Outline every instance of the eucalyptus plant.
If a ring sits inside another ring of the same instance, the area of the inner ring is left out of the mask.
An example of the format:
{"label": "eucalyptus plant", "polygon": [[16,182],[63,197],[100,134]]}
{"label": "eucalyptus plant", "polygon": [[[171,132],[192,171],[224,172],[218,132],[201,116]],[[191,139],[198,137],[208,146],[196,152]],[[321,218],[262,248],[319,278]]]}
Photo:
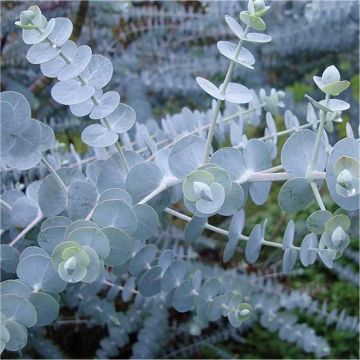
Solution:
{"label": "eucalyptus plant", "polygon": [[[69,107],[72,114],[91,123],[82,131],[81,140],[94,150],[95,156],[84,160],[78,159],[74,167],[56,160],[57,146],[53,129],[32,118],[30,105],[24,96],[14,91],[1,92],[1,158],[3,171],[21,171],[25,179],[31,171],[42,169],[43,174],[27,184],[26,189],[8,188],[1,195],[1,228],[4,239],[1,249],[1,268],[8,276],[1,284],[1,350],[19,351],[26,345],[28,328],[47,325],[57,319],[60,307],[60,293],[64,292],[70,307],[78,307],[79,314],[92,316],[95,323],[109,326],[109,340],[103,342],[101,353],[114,350],[112,340],[121,325],[121,315],[107,301],[95,295],[104,289],[113,289],[116,298],[119,292],[126,303],[134,296],[136,304],[161,308],[163,325],[167,323],[166,308],[194,314],[193,330],[200,331],[209,323],[225,317],[235,329],[250,321],[260,312],[263,325],[279,332],[279,336],[321,356],[329,353],[328,345],[307,327],[296,325],[296,318],[286,313],[277,314],[278,306],[253,293],[232,274],[231,281],[223,282],[219,271],[212,274],[186,253],[178,251],[163,239],[173,239],[175,235],[166,233],[166,225],[174,217],[187,223],[179,238],[183,246],[191,249],[201,242],[204,229],[227,238],[223,251],[223,261],[227,263],[238,249],[239,242],[245,242],[245,257],[248,263],[256,262],[264,245],[283,251],[282,271],[289,275],[299,262],[306,267],[319,260],[330,269],[349,245],[350,213],[358,210],[360,197],[360,143],[348,126],[348,137],[330,145],[327,135],[350,105],[337,97],[350,85],[333,65],[326,68],[321,77],[314,75],[314,81],[324,95],[324,100],[305,96],[309,102],[306,123],[302,125],[289,109],[284,112],[285,130],[278,131],[276,118],[280,115],[284,93],[273,88],[268,95],[263,89],[258,95],[243,85],[231,81],[235,66],[243,66],[249,73],[254,70],[255,58],[245,46],[249,43],[266,46],[272,36],[260,32],[266,29],[264,18],[269,9],[262,0],[250,0],[246,11],[240,12],[239,21],[228,15],[225,19],[237,42],[218,41],[218,50],[230,63],[223,82],[218,86],[201,77],[196,78],[197,84],[214,99],[210,110],[203,114],[184,109],[182,117],[164,119],[160,125],[150,121],[146,124],[136,124],[136,111],[121,101],[117,91],[103,91],[112,78],[113,67],[109,59],[92,51],[88,45],[79,46],[69,39],[74,27],[68,18],[46,18],[38,6],[30,6],[15,24],[22,30],[23,41],[30,46],[26,55],[28,62],[39,65],[44,76],[58,79],[51,91],[53,101]],[[284,182],[278,194],[279,205],[285,213],[295,214],[315,201],[320,209],[308,214],[306,235],[301,233],[292,220],[286,225],[282,243],[268,240],[267,219],[255,224],[249,234],[244,234],[246,204],[251,201],[258,206],[266,203],[273,182]],[[245,132],[249,125],[260,126],[262,113],[265,120],[265,136],[258,138],[248,138]],[[152,332],[155,320],[149,316],[140,336],[157,339]],[[326,209],[323,199],[326,188],[338,209],[333,213]],[[228,229],[211,224],[214,214],[229,218]],[[134,347],[134,355],[148,356],[140,344]],[[288,136],[283,148],[276,148],[280,136]],[[279,151],[281,164],[273,165]],[[228,137],[232,146],[222,146]],[[306,335],[303,340],[297,334],[303,330]]]}

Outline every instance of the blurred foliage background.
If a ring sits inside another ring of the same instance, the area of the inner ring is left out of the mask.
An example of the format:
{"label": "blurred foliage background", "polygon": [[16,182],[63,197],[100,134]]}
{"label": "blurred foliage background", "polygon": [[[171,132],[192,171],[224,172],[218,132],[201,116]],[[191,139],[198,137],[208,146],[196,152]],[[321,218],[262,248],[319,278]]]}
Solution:
{"label": "blurred foliage background", "polygon": [[[46,79],[41,75],[39,67],[28,64],[25,57],[26,49],[14,25],[19,13],[30,5],[37,4],[48,17],[67,16],[75,23],[72,38],[80,44],[89,44],[95,52],[111,58],[114,66],[114,74],[111,86],[120,92],[123,102],[130,104],[136,110],[138,121],[159,120],[168,114],[176,114],[185,106],[191,109],[207,110],[211,105],[210,100],[196,85],[194,76],[201,76],[215,81],[223,78],[228,62],[217,53],[216,44],[218,40],[230,39],[231,35],[224,22],[224,14],[235,16],[246,7],[247,1],[218,1],[1,1],[1,90],[14,90],[24,94],[31,103],[34,117],[53,126],[58,139],[68,146],[71,142],[79,153],[84,154],[88,151],[80,139],[80,130],[91,120],[74,118],[69,111],[52,100],[50,94],[52,80]],[[252,50],[256,57],[255,71],[236,69],[235,80],[257,90],[263,87],[286,91],[285,105],[303,122],[306,114],[305,92],[316,99],[319,94],[312,80],[312,75],[319,75],[330,64],[337,65],[344,79],[351,80],[351,87],[344,94],[344,100],[351,102],[351,109],[342,117],[357,128],[359,115],[359,1],[320,1],[268,1],[271,9],[266,17],[267,31],[273,38],[272,43]],[[329,309],[345,309],[349,315],[359,316],[359,240],[356,235],[351,242],[351,252],[340,260],[341,269],[331,271],[320,265],[313,266],[294,277],[283,278],[279,275],[279,281],[288,288],[305,290],[314,298],[327,303]],[[297,348],[278,339],[276,335],[257,325],[244,334],[241,342],[226,341],[215,346],[201,346],[190,356],[194,358],[217,358],[226,357],[249,358],[312,358]],[[322,321],[309,321],[317,333],[328,340],[332,348],[331,359],[359,359],[359,340],[357,335],[335,330]],[[274,185],[272,199],[260,208],[249,205],[247,223],[251,225],[268,215],[273,240],[280,238],[289,217],[282,214],[277,204],[277,192]],[[70,356],[78,358],[92,356],[86,341],[77,338],[80,346],[59,343]],[[257,268],[279,263],[280,254],[264,251]],[[241,263],[246,266],[241,249],[228,266]],[[332,135],[333,139],[344,135],[345,124],[339,124]],[[204,258],[220,261],[220,253],[204,253]],[[306,212],[296,215],[297,227],[305,223]],[[331,201],[325,197],[326,206],[331,208]]]}

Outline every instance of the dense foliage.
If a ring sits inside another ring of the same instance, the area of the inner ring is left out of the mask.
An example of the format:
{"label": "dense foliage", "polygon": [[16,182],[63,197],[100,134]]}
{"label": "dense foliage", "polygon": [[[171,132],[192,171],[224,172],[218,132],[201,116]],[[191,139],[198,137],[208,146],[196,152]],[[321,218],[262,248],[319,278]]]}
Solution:
{"label": "dense foliage", "polygon": [[[343,122],[351,104],[340,98],[350,85],[334,65],[327,66],[312,80],[322,96],[315,99],[307,95],[306,121],[302,121],[289,109],[284,110],[285,92],[271,89],[255,91],[233,80],[235,69],[239,66],[252,77],[256,60],[251,49],[266,47],[273,38],[265,32],[269,8],[262,0],[250,0],[237,19],[226,14],[225,21],[233,39],[217,41],[217,48],[228,64],[224,80],[197,77],[195,82],[211,99],[211,108],[205,111],[183,108],[179,114],[167,115],[160,123],[146,117],[141,110],[122,103],[118,91],[107,90],[114,73],[113,64],[105,55],[95,54],[89,45],[78,46],[71,36],[76,29],[67,17],[46,18],[37,4],[22,11],[16,24],[28,49],[25,56],[29,63],[40,66],[42,87],[48,78],[55,79],[50,97],[85,124],[80,139],[90,149],[83,157],[72,146],[68,152],[57,140],[51,126],[33,118],[30,104],[25,96],[11,88],[1,93],[1,170],[2,182],[1,207],[1,351],[25,351],[27,358],[35,353],[47,358],[62,358],[61,349],[51,341],[44,327],[85,326],[88,332],[99,331],[101,339],[93,351],[98,358],[117,357],[129,343],[132,358],[184,357],[207,345],[221,358],[233,357],[226,351],[212,345],[230,339],[241,342],[243,333],[256,329],[257,323],[313,357],[327,357],[332,350],[325,337],[315,331],[314,319],[325,320],[334,333],[341,331],[357,335],[359,328],[358,317],[314,300],[305,290],[289,290],[278,278],[302,276],[306,267],[324,266],[358,286],[358,277],[351,265],[343,266],[343,257],[358,264],[358,253],[348,246],[357,232],[360,195],[360,155],[359,128],[347,123],[344,138],[333,136],[336,125]],[[269,229],[276,221],[266,212],[254,218],[252,210],[277,199],[282,213],[276,232],[282,232],[280,243]],[[265,252],[268,263],[281,252],[280,264],[255,266]],[[214,262],[205,254],[210,250],[217,255]],[[189,335],[196,336],[196,341],[178,340]],[[136,122],[137,113],[142,114],[142,122]]]}

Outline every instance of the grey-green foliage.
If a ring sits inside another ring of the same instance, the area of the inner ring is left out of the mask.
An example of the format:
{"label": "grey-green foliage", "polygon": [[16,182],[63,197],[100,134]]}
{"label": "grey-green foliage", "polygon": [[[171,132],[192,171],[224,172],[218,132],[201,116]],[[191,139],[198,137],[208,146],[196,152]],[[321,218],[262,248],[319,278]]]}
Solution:
{"label": "grey-green foliage", "polygon": [[[114,91],[102,92],[114,73],[111,62],[102,55],[94,55],[87,45],[78,46],[70,40],[73,24],[66,18],[46,19],[38,6],[32,6],[21,14],[18,23],[25,43],[31,45],[26,58],[33,64],[39,64],[44,75],[58,79],[51,92],[55,102],[69,106],[74,115],[97,121],[84,129],[80,138],[96,152],[93,158],[83,160],[73,151],[76,165],[62,163],[51,128],[31,118],[31,109],[25,97],[13,91],[6,91],[1,94],[2,165],[5,170],[21,170],[28,177],[31,170],[46,169],[36,180],[28,183],[25,192],[11,187],[3,191],[1,203],[1,226],[5,241],[1,248],[2,269],[10,279],[1,283],[2,309],[2,349],[19,350],[25,346],[28,328],[45,325],[56,319],[59,311],[59,294],[65,290],[68,304],[80,316],[89,317],[89,325],[107,326],[110,335],[102,341],[98,356],[115,356],[118,349],[128,342],[129,333],[138,329],[137,322],[121,327],[127,316],[115,310],[114,301],[119,295],[126,304],[134,299],[135,307],[156,307],[161,310],[161,318],[148,314],[133,350],[133,357],[157,356],[166,340],[160,331],[153,331],[154,322],[160,321],[166,329],[168,308],[191,313],[190,332],[199,334],[212,322],[220,323],[224,317],[236,329],[253,320],[259,312],[262,326],[278,331],[281,338],[321,357],[328,354],[329,348],[325,340],[318,337],[308,325],[298,323],[288,307],[283,312],[279,297],[258,294],[236,279],[233,272],[210,271],[194,261],[191,247],[200,244],[204,229],[226,236],[228,241],[224,248],[223,261],[228,262],[237,250],[240,241],[246,242],[245,257],[250,264],[256,262],[264,245],[283,250],[282,273],[291,274],[299,259],[303,266],[313,265],[319,258],[329,269],[349,244],[350,212],[359,209],[359,140],[354,138],[352,129],[348,127],[348,136],[331,146],[326,135],[349,107],[345,101],[330,97],[337,96],[349,86],[349,82],[342,80],[335,66],[328,67],[320,77],[313,78],[326,99],[318,101],[307,96],[309,102],[306,124],[301,125],[295,115],[286,109],[284,116],[286,130],[278,131],[274,117],[280,115],[284,93],[273,88],[268,95],[262,88],[258,94],[243,85],[231,82],[233,67],[240,65],[253,72],[255,59],[244,43],[267,44],[271,37],[258,31],[267,29],[263,17],[269,9],[262,0],[250,0],[247,11],[240,12],[240,23],[229,15],[224,19],[239,43],[219,40],[218,51],[231,63],[223,83],[218,86],[203,78],[196,79],[199,86],[215,100],[207,113],[192,112],[185,108],[180,115],[164,119],[160,125],[154,122],[138,125],[129,133],[136,121],[135,110],[120,102],[120,95]],[[306,222],[307,230],[299,247],[294,244],[299,232],[292,220],[287,224],[282,243],[267,240],[267,218],[253,226],[248,236],[243,233],[246,217],[244,207],[250,200],[257,206],[267,202],[273,181],[285,181],[279,192],[279,206],[287,213],[296,213],[315,200],[321,209],[310,214]],[[165,213],[189,223],[178,240],[182,247],[175,247],[173,233],[167,234]],[[325,208],[320,192],[325,180],[331,198],[340,208],[332,213]],[[263,112],[266,124],[263,137],[248,139],[247,127],[261,125]],[[207,223],[212,215],[231,216],[229,230]],[[290,135],[281,149],[277,149],[278,137]],[[109,288],[106,298],[95,295],[105,288]],[[281,165],[272,167],[279,151]],[[338,321],[353,330],[354,326],[343,319]],[[231,147],[221,147],[229,137]],[[221,113],[221,106],[225,101],[226,109]],[[152,338],[153,347],[145,345]],[[183,212],[174,209],[177,204]],[[203,246],[210,241],[202,239]]]}

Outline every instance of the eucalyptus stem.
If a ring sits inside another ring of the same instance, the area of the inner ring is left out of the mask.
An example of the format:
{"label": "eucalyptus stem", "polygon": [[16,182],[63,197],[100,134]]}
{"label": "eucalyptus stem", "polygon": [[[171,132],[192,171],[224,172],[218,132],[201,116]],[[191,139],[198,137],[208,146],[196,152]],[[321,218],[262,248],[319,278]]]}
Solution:
{"label": "eucalyptus stem", "polygon": [[7,208],[7,209],[11,211],[12,210],[12,206],[6,202],[2,199],[0,197],[0,204]]}
{"label": "eucalyptus stem", "polygon": [[84,319],[72,319],[68,320],[59,320],[55,321],[52,325],[54,326],[61,325],[59,326],[70,325],[82,325],[87,324],[91,321]]}
{"label": "eucalyptus stem", "polygon": [[[320,123],[317,131],[315,143],[310,164],[308,169],[309,173],[313,172],[315,170],[319,151],[325,123],[326,116],[326,112],[322,110],[320,110]],[[316,200],[321,210],[326,210],[325,206],[323,202],[320,194],[316,184],[315,182],[311,181],[310,184],[312,190]],[[326,93],[325,102],[325,106],[329,106],[328,105],[330,99],[330,95]]]}
{"label": "eucalyptus stem", "polygon": [[163,191],[170,187],[180,183],[182,181],[174,177],[167,177],[169,178],[165,178],[159,186],[154,190],[137,203],[140,204],[145,204],[158,195]]}
{"label": "eucalyptus stem", "polygon": [[68,190],[67,187],[63,181],[57,173],[56,171],[47,160],[46,160],[43,156],[41,160],[43,163],[47,168],[50,172],[51,173],[54,175],[55,179],[58,183],[64,190],[67,194]]}
{"label": "eucalyptus stem", "polygon": [[[222,104],[224,100],[217,99],[216,106],[211,120],[209,129],[206,141],[205,150],[203,160],[204,164],[208,162],[210,150],[211,146],[218,115]],[[231,61],[220,92],[223,96],[225,93],[231,78],[235,64],[235,62]],[[238,44],[235,54],[235,59],[237,58],[241,50],[244,41],[245,40],[241,39]],[[244,32],[244,38],[245,38],[250,28],[249,25],[247,25]]]}
{"label": "eucalyptus stem", "polygon": [[316,200],[321,210],[325,211],[326,209],[321,197],[319,190],[315,182],[311,180],[310,185],[314,194]]}
{"label": "eucalyptus stem", "polygon": [[[120,290],[123,290],[123,286],[113,283],[105,279],[101,282],[106,285],[112,287],[116,287]],[[133,289],[130,291],[134,294],[138,294],[140,292],[138,291],[139,290]]]}
{"label": "eucalyptus stem", "polygon": [[9,244],[9,246],[13,246],[21,239],[32,229],[43,219],[43,215],[40,210],[34,220],[23,229]]}
{"label": "eucalyptus stem", "polygon": [[[317,132],[315,143],[311,160],[309,168],[309,172],[311,172],[315,169],[319,151],[321,140],[323,133],[325,122],[326,116],[326,112],[322,110],[320,112],[320,123]],[[329,106],[328,105],[330,99],[330,95],[326,93],[325,102],[325,106]]]}
{"label": "eucalyptus stem", "polygon": [[[284,130],[276,133],[278,137],[285,135],[290,134],[297,131],[301,129],[305,129],[313,126],[313,123],[308,123],[303,125],[302,125],[297,128],[293,128]],[[273,138],[273,135],[269,134],[271,135],[267,135],[256,139],[263,141],[266,140]],[[238,145],[234,147],[236,148],[240,148],[241,146],[242,145]],[[321,120],[317,120],[315,123],[320,123]]]}
{"label": "eucalyptus stem", "polygon": [[[199,132],[200,131],[205,130],[211,127],[211,123],[209,123],[202,126],[196,128],[188,132],[186,132],[175,139],[161,148],[161,150],[169,148],[175,144],[177,142],[183,138],[187,136],[195,134]],[[256,108],[248,108],[250,109],[242,110],[238,111],[233,114],[223,118],[221,123],[226,123],[242,115],[244,115],[251,112],[256,110]],[[155,157],[153,153],[149,158],[145,159],[148,161],[151,160]],[[143,149],[138,150],[138,152],[142,152],[146,150],[146,148],[141,148]],[[164,139],[158,143],[155,145],[158,145],[164,143]],[[262,108],[265,104],[263,103],[258,107]]]}
{"label": "eucalyptus stem", "polygon": [[276,166],[275,166],[271,168],[263,170],[260,172],[267,173],[272,173],[276,172],[280,170],[283,170],[283,165],[281,164]]}
{"label": "eucalyptus stem", "polygon": [[[187,222],[190,222],[192,218],[188,216],[170,208],[165,208],[164,212],[176,217]],[[205,228],[219,234],[226,236],[230,233],[226,230],[206,223]],[[263,240],[261,244],[272,247],[284,249],[282,244],[270,241]],[[248,241],[250,237],[243,235],[239,235],[239,239],[243,241]],[[292,248],[298,250],[301,248],[293,246]]]}
{"label": "eucalyptus stem", "polygon": [[[266,170],[262,170],[262,171],[246,174],[237,180],[236,181],[237,183],[242,184],[248,182],[257,182],[278,181],[285,181],[294,178],[294,176],[285,172],[273,172]],[[325,179],[327,173],[315,171],[310,174],[312,179],[317,180],[321,180]]]}
{"label": "eucalyptus stem", "polygon": [[[118,140],[115,144],[116,147],[122,161],[125,167],[127,173],[128,171],[129,173],[129,169],[130,169],[124,153],[122,149],[121,145]],[[111,128],[109,124],[108,120],[106,117],[103,119],[106,126],[109,130]]]}
{"label": "eucalyptus stem", "polygon": [[223,101],[218,99],[216,105],[216,107],[213,113],[207,137],[203,161],[204,164],[208,162],[209,155],[212,141],[216,124],[218,114]]}

